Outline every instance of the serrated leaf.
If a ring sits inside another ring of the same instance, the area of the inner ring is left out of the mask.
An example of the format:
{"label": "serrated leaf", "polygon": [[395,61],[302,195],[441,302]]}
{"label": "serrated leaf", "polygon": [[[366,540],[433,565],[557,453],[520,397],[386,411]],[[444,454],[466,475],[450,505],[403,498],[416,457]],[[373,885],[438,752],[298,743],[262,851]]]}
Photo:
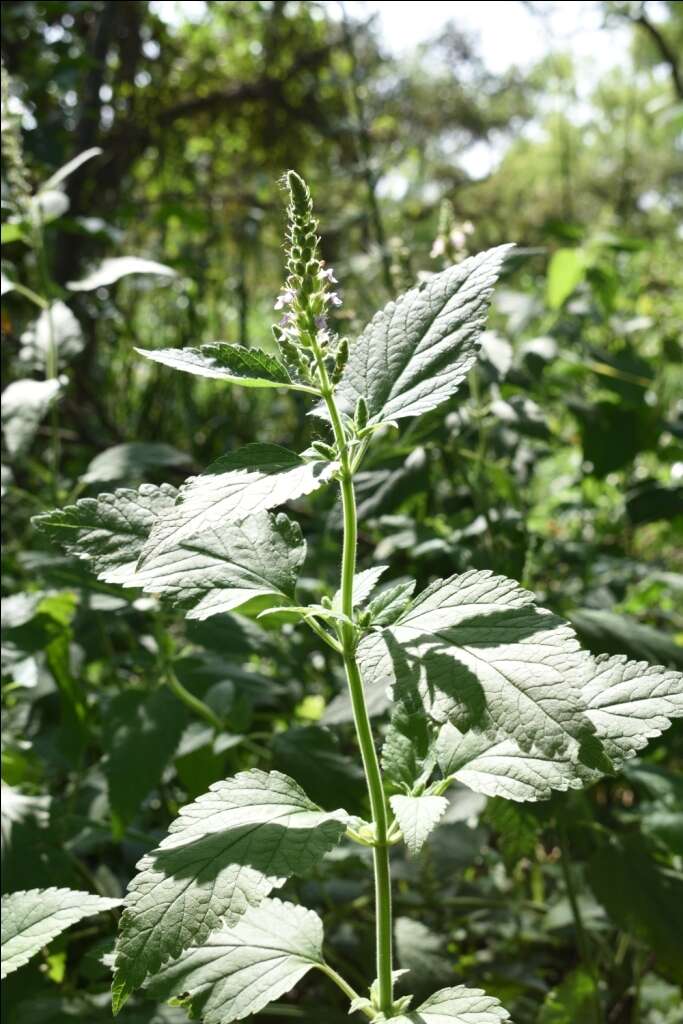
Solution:
{"label": "serrated leaf", "polygon": [[642,662],[629,661],[623,656],[602,656],[595,659],[589,673],[589,680],[583,690],[587,716],[593,724],[607,754],[616,763],[634,755],[652,739],[670,727],[672,719],[683,716],[683,673]]}
{"label": "serrated leaf", "polygon": [[287,387],[302,390],[313,390],[293,382],[285,365],[266,351],[223,342],[215,342],[195,348],[150,350],[136,349],[138,353],[160,364],[195,375],[221,380],[246,387],[263,388]]}
{"label": "serrated leaf", "polygon": [[46,380],[23,379],[11,382],[2,394],[2,429],[7,450],[11,456],[21,455],[29,448],[45,415],[62,394],[65,380],[54,378]]}
{"label": "serrated leaf", "polygon": [[401,829],[408,851],[415,856],[420,850],[448,807],[448,801],[445,797],[432,795],[409,796],[399,794],[390,797],[390,804]]}
{"label": "serrated leaf", "polygon": [[267,773],[254,769],[213,785],[207,793],[181,811],[162,844],[138,864],[139,873],[130,884],[118,941],[114,985],[114,1005],[117,1009],[146,976],[190,946],[204,942],[211,930],[220,926],[223,920],[231,927],[249,907],[259,904],[274,887],[280,887],[290,875],[305,873],[336,845],[346,828],[347,815],[342,811],[326,813],[317,808],[293,780],[277,772]]}
{"label": "serrated leaf", "polygon": [[419,698],[431,718],[440,723],[451,720],[462,729],[479,729],[503,738],[512,738],[525,750],[538,749],[549,755],[561,754],[577,760],[580,741],[593,730],[581,712],[580,683],[587,656],[582,654],[570,628],[553,614],[532,605],[532,596],[511,580],[485,572],[472,571],[435,582],[417,598],[392,626],[363,638],[357,652],[365,683],[372,688],[382,679],[409,707]]}
{"label": "serrated leaf", "polygon": [[67,889],[51,888],[30,890],[11,893],[2,897],[2,924],[1,928],[2,960],[1,978],[5,977],[26,963],[47,944],[71,925],[86,917],[120,906],[122,901]]}
{"label": "serrated leaf", "polygon": [[120,489],[111,494],[103,493],[94,498],[83,498],[73,505],[35,516],[32,521],[37,528],[44,531],[70,554],[88,563],[99,578],[110,583],[133,585],[136,565],[145,542],[158,515],[174,505],[177,491],[166,483],[159,488],[145,483],[138,490]]}
{"label": "serrated leaf", "polygon": [[370,601],[368,608],[370,619],[372,625],[391,625],[405,609],[415,589],[416,580],[408,580],[385,588]]}
{"label": "serrated leaf", "polygon": [[247,911],[237,924],[214,931],[198,948],[190,950],[178,960],[162,969],[149,986],[150,994],[160,1000],[187,993],[191,1018],[201,1018],[204,1024],[228,1024],[259,1012],[269,1003],[286,993],[312,968],[322,966],[323,925],[317,914],[311,910],[275,899],[270,899]]}
{"label": "serrated leaf", "polygon": [[[379,579],[388,568],[385,564],[364,570],[354,575],[352,592],[353,596],[353,607],[356,607],[364,603],[375,588]],[[334,595],[332,601],[332,607],[336,610],[341,610],[342,600],[341,590],[337,590]]]}
{"label": "serrated leaf", "polygon": [[85,472],[80,478],[81,483],[108,483],[141,479],[148,471],[162,468],[183,466],[191,461],[189,457],[170,445],[160,442],[131,442],[113,446],[100,453],[91,460]]}
{"label": "serrated leaf", "polygon": [[434,408],[455,393],[476,358],[479,337],[485,325],[490,295],[510,246],[500,246],[470,258],[432,277],[424,284],[407,292],[376,315],[353,346],[337,392],[338,403],[351,416],[359,397],[364,397],[368,406],[371,424],[421,414]]}
{"label": "serrated leaf", "polygon": [[[584,681],[580,694],[581,708],[595,731],[579,749],[579,761],[561,753],[549,754],[540,751],[526,752],[512,739],[500,740],[497,734],[473,730],[463,734],[450,723],[441,728],[436,744],[437,759],[442,772],[474,790],[490,797],[499,796],[509,800],[532,801],[547,799],[553,791],[582,788],[597,781],[607,768],[616,769],[645,746],[649,740],[669,727],[672,719],[683,715],[683,678],[680,673],[645,663],[628,661],[622,656],[603,657],[588,659],[582,670]],[[610,760],[606,766],[600,763],[594,744],[598,744]]]}
{"label": "serrated leaf", "polygon": [[537,846],[540,822],[538,815],[533,809],[525,806],[518,806],[507,800],[497,797],[487,801],[483,817],[485,822],[491,825],[497,833],[497,846],[502,856],[507,869],[511,872],[522,858],[532,856]]}
{"label": "serrated leaf", "polygon": [[265,511],[312,492],[329,480],[337,465],[323,461],[306,462],[299,456],[278,445],[255,443],[215,460],[201,475],[189,478],[180,490],[177,504],[163,516],[155,527],[145,548],[142,563],[184,540],[230,522],[242,521],[256,513]]}
{"label": "serrated leaf", "polygon": [[435,764],[432,748],[432,735],[433,727],[421,711],[412,712],[400,703],[394,707],[382,749],[381,758],[385,781],[388,786],[401,789],[405,792],[410,792],[418,781],[426,782]]}
{"label": "serrated leaf", "polygon": [[555,755],[525,752],[511,739],[500,740],[497,736],[474,730],[463,734],[449,723],[442,727],[436,745],[437,759],[442,772],[476,792],[491,797],[499,796],[505,799],[522,802],[548,799],[554,790],[565,791],[571,788],[577,789],[598,778],[600,774],[592,773],[577,762]]}
{"label": "serrated leaf", "polygon": [[259,512],[240,522],[229,522],[213,527],[205,526],[199,535],[165,546],[145,547],[137,572],[127,584],[143,588],[147,592],[159,594],[185,609],[187,618],[204,619],[220,613],[238,610],[256,613],[274,605],[294,604],[294,592],[299,570],[305,558],[306,546],[299,526],[282,513]]}
{"label": "serrated leaf", "polygon": [[499,1024],[510,1019],[508,1014],[496,998],[486,995],[482,990],[458,986],[440,990],[434,994],[415,1010],[407,1014],[403,1014],[391,1019],[396,1024]]}
{"label": "serrated leaf", "polygon": [[79,292],[92,291],[102,287],[107,287],[117,282],[124,277],[135,274],[154,275],[162,277],[176,277],[176,271],[166,265],[150,260],[137,257],[125,256],[106,259],[95,269],[83,278],[77,281],[70,281],[65,284],[69,290]]}

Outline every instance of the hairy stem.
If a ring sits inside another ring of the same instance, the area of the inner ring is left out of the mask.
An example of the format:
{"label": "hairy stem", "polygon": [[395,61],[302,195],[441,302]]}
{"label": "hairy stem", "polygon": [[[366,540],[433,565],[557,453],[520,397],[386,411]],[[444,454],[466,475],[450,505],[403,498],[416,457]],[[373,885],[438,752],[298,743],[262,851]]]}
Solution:
{"label": "hairy stem", "polygon": [[343,512],[343,545],[341,575],[341,595],[342,611],[349,621],[342,622],[339,631],[356,732],[365,774],[375,834],[373,849],[376,923],[376,959],[380,1010],[389,1018],[393,1011],[392,897],[388,837],[388,812],[379,762],[375,746],[358,664],[355,656],[356,634],[353,625],[353,582],[356,565],[357,531],[357,516],[353,476],[357,463],[352,465],[346,434],[320,350],[315,342],[314,349],[321,383],[321,391],[328,410],[340,458],[340,484]]}

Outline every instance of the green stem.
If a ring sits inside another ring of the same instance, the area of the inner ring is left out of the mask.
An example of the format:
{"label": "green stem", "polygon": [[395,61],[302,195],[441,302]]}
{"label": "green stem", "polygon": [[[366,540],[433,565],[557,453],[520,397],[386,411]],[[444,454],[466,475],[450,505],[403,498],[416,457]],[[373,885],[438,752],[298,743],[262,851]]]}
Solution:
{"label": "green stem", "polygon": [[317,340],[311,336],[321,385],[321,392],[328,410],[340,460],[340,483],[344,525],[341,576],[341,610],[348,620],[340,624],[339,631],[356,732],[364,769],[375,833],[373,850],[376,924],[376,960],[380,1010],[390,1019],[393,1012],[392,900],[388,837],[389,818],[379,762],[372,733],[361,676],[355,655],[356,633],[353,624],[353,583],[356,565],[357,531],[357,515],[353,477],[358,461],[352,464],[345,431]]}
{"label": "green stem", "polygon": [[[319,969],[336,984],[351,1002],[359,998],[358,993],[345,980],[340,974],[327,964],[319,964]],[[375,1015],[374,1011],[369,1007],[365,1007],[361,1011],[372,1020]]]}
{"label": "green stem", "polygon": [[204,719],[212,728],[219,732],[223,729],[223,723],[213,710],[200,699],[187,690],[177,677],[172,669],[167,664],[166,669],[166,677],[169,688],[174,694],[181,701],[191,710],[200,717]]}

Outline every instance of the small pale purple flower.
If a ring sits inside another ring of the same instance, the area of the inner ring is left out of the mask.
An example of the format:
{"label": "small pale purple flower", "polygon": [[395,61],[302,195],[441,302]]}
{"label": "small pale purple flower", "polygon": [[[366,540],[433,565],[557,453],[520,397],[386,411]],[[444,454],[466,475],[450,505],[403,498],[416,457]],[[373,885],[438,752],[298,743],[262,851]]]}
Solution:
{"label": "small pale purple flower", "polygon": [[317,329],[323,331],[327,326],[327,318],[324,314],[320,314],[315,317],[315,324]]}
{"label": "small pale purple flower", "polygon": [[292,304],[296,297],[295,292],[291,289],[285,289],[278,297],[274,305],[274,309],[278,310],[282,309],[286,306]]}
{"label": "small pale purple flower", "polygon": [[294,315],[290,312],[286,312],[281,318],[278,325],[279,327],[284,329],[293,325],[294,319]]}
{"label": "small pale purple flower", "polygon": [[334,270],[331,268],[328,268],[321,270],[320,275],[323,279],[328,281],[331,283],[338,283],[336,278],[334,274]]}
{"label": "small pale purple flower", "polygon": [[339,295],[335,292],[329,294],[328,300],[333,306],[338,307],[342,306],[342,301]]}

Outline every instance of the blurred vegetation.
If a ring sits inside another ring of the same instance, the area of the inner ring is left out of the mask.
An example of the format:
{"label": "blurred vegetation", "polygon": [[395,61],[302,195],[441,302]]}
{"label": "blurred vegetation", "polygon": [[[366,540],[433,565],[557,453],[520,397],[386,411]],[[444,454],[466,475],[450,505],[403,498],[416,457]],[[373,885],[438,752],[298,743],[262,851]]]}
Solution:
{"label": "blurred vegetation", "polygon": [[[453,25],[405,59],[388,54],[374,23],[350,17],[340,3],[209,2],[200,21],[164,20],[153,2],[5,2],[2,50],[10,96],[2,117],[20,143],[32,188],[83,150],[102,149],[58,186],[69,202],[31,234],[12,150],[3,144],[3,273],[73,312],[77,339],[48,377],[66,374],[61,399],[46,420],[12,443],[12,410],[3,412],[7,452],[3,457],[3,885],[6,890],[61,884],[117,896],[182,804],[240,767],[277,767],[290,773],[324,806],[364,801],[348,726],[327,727],[325,715],[343,683],[325,655],[300,631],[284,637],[236,616],[180,624],[138,594],[94,582],[78,563],[46,549],[28,521],[38,511],[113,487],[174,480],[256,437],[302,450],[318,429],[294,396],[232,389],[142,363],[133,347],[182,347],[220,339],[267,346],[282,274],[283,202],[278,180],[289,166],[306,175],[316,200],[325,257],[335,269],[345,299],[336,326],[352,338],[373,311],[423,275],[490,245],[513,239],[519,246],[496,296],[480,364],[452,405],[385,436],[359,479],[362,565],[385,560],[420,583],[471,567],[490,567],[522,581],[541,601],[569,618],[590,650],[683,666],[683,166],[682,3],[601,3],[605,48],[617,30],[631,32],[629,60],[587,85],[572,54],[554,50],[536,67],[491,74],[472,39]],[[430,854],[397,865],[398,960],[428,981],[480,982],[507,1006],[518,1024],[577,1024],[586,1019],[597,971],[608,1024],[680,1024],[683,951],[683,755],[680,727],[671,730],[621,776],[544,804],[502,808],[461,790]],[[111,921],[87,921],[5,985],[8,1024],[108,1020],[107,970],[99,959],[111,947]],[[339,851],[333,875],[322,863],[314,880],[297,884],[301,901],[326,907],[350,977],[362,975],[369,956],[371,896],[361,853]],[[6,385],[50,371],[30,329],[38,311],[17,288],[4,301],[2,364]],[[339,515],[323,493],[297,504],[316,560],[310,572],[335,584]],[[313,980],[260,1019],[344,1020],[323,982]],[[227,724],[219,738],[167,689],[158,638],[164,629],[172,639],[176,672]],[[176,277],[132,275],[89,290],[67,289],[106,259],[125,255],[155,260],[173,268]],[[152,1007],[142,995],[120,1018],[127,1024],[182,1021],[182,1010]],[[503,154],[484,178],[469,177],[459,157],[478,141]],[[580,896],[578,921],[565,870],[569,858]]]}

